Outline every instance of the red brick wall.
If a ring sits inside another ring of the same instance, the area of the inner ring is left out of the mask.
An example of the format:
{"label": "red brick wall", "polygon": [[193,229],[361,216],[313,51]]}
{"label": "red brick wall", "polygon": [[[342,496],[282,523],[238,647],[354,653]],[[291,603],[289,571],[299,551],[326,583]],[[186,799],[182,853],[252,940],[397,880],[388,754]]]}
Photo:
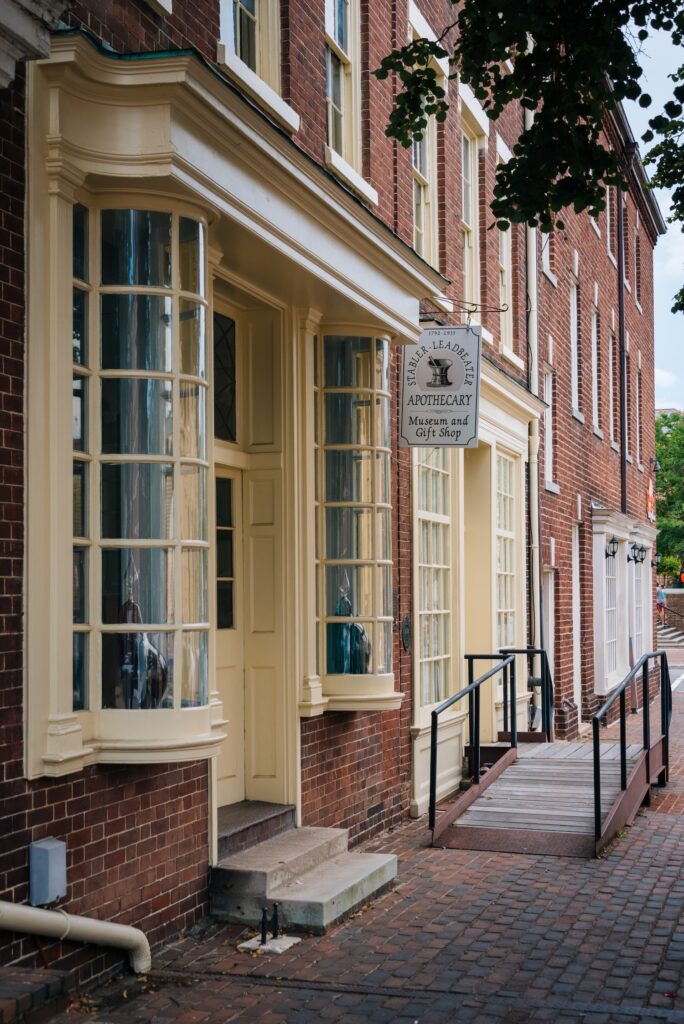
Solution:
{"label": "red brick wall", "polygon": [[[68,911],[141,926],[153,944],[181,929],[206,912],[208,789],[207,766],[203,761],[180,766],[162,765],[132,768],[97,767],[63,779],[28,782],[23,778],[23,520],[24,254],[24,75],[21,66],[13,87],[0,93],[0,542],[0,897],[21,903],[28,898],[28,843],[49,836],[68,841],[68,895],[62,906]],[[89,946],[46,944],[49,962],[78,969],[85,978],[121,961],[120,956]],[[36,941],[0,931],[0,963],[36,957]]]}

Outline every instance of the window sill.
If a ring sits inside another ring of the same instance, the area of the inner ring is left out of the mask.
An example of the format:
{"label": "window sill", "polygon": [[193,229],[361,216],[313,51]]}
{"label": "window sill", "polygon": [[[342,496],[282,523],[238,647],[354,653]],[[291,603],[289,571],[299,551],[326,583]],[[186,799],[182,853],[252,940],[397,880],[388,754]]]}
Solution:
{"label": "window sill", "polygon": [[550,270],[542,267],[542,273],[547,279],[553,287],[558,287],[558,281],[556,275]]}
{"label": "window sill", "polygon": [[361,675],[329,676],[323,679],[323,694],[327,701],[326,711],[388,711],[397,710],[401,705],[403,694],[394,690],[394,674],[384,674],[359,676]]}
{"label": "window sill", "polygon": [[333,173],[358,195],[373,206],[377,206],[379,199],[377,191],[345,160],[334,150],[326,145],[325,150],[325,164]]}
{"label": "window sill", "polygon": [[501,346],[501,356],[520,370],[524,370],[524,362],[512,349],[505,345]]}
{"label": "window sill", "polygon": [[594,426],[593,431],[594,434],[598,439],[602,441],[604,440],[604,436],[603,432],[598,426]]}
{"label": "window sill", "polygon": [[616,452],[619,452],[619,446],[615,441],[611,441],[610,444],[611,449]]}
{"label": "window sill", "polygon": [[585,418],[583,414],[577,409],[572,409],[572,417],[582,424],[586,423],[585,422]]}
{"label": "window sill", "polygon": [[[494,338],[492,334],[489,330],[482,326],[481,329],[481,335],[483,342],[491,346],[494,346]],[[471,316],[471,320],[473,319]]]}
{"label": "window sill", "polygon": [[559,484],[556,481],[546,480],[544,483],[545,490],[549,492],[557,495],[561,493],[561,489]]}
{"label": "window sill", "polygon": [[591,225],[595,232],[598,238],[601,238],[601,232],[597,222],[594,218],[590,217],[590,221]]}
{"label": "window sill", "polygon": [[640,462],[637,463],[637,468],[639,472],[643,474],[644,472],[644,465]]}
{"label": "window sill", "polygon": [[618,265],[617,260],[615,256],[609,248],[607,252],[608,257],[615,267],[616,269]]}
{"label": "window sill", "polygon": [[627,453],[625,457],[627,462],[630,464],[632,464],[633,460],[632,455],[629,453]]}
{"label": "window sill", "polygon": [[643,309],[641,304],[638,298],[635,296],[634,300],[636,308],[640,314],[643,314]]}
{"label": "window sill", "polygon": [[261,106],[283,127],[291,133],[296,133],[300,126],[300,118],[290,105],[283,100],[278,93],[223,44],[218,45],[218,63],[228,72],[229,76],[239,82],[250,96]]}

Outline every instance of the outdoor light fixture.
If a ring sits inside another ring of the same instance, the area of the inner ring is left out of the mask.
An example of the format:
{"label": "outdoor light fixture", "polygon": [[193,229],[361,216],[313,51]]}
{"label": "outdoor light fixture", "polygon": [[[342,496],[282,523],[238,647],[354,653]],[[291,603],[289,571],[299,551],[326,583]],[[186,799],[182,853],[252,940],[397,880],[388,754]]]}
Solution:
{"label": "outdoor light fixture", "polygon": [[662,557],[660,553],[656,553],[654,558],[651,561],[651,567],[658,569],[660,565],[661,559]]}
{"label": "outdoor light fixture", "polygon": [[645,559],[646,551],[643,545],[639,546],[635,541],[631,546],[630,550],[631,554],[628,554],[627,559],[628,562],[632,561],[637,564],[642,564]]}
{"label": "outdoor light fixture", "polygon": [[649,464],[655,473],[659,472],[661,468],[661,464],[659,463],[658,459],[654,458],[649,458]]}
{"label": "outdoor light fixture", "polygon": [[615,558],[618,548],[618,541],[613,535],[606,545],[605,556],[607,558]]}

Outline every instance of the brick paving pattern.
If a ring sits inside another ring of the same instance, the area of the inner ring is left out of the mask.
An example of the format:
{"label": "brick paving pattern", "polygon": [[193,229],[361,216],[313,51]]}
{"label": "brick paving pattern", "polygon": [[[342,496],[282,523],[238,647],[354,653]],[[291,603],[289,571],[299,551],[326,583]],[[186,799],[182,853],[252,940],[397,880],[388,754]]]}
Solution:
{"label": "brick paving pattern", "polygon": [[[366,845],[367,849],[395,851],[401,861],[397,888],[323,937],[306,939],[282,956],[258,956],[236,953],[240,928],[208,924],[157,952],[153,976],[114,999],[115,987],[89,1020],[96,1024],[217,1024],[229,1021],[271,1024],[307,1024],[311,1022],[426,1024],[449,1021],[479,1024],[544,1024],[558,1021],[597,1024],[684,1023],[684,816],[681,803],[684,780],[684,686],[674,697],[670,787],[654,793],[652,803],[601,860],[587,861],[565,858],[429,849],[424,820],[408,823]],[[80,1015],[74,1012],[59,1018],[60,1024],[77,1024]]]}

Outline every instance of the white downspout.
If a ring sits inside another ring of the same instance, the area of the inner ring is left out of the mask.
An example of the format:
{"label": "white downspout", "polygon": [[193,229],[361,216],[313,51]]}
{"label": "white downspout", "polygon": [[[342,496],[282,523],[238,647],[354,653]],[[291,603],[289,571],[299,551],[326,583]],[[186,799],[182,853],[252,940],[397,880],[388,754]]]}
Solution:
{"label": "white downspout", "polygon": [[[532,581],[533,647],[542,647],[541,610],[539,494],[539,421],[536,417],[529,425],[529,480],[531,568]],[[539,355],[537,229],[528,225],[526,229],[526,278],[528,305],[528,350],[529,386],[532,394],[539,396]],[[533,111],[525,109],[525,130],[531,127],[534,116]]]}
{"label": "white downspout", "polygon": [[50,911],[0,900],[0,929],[21,933],[45,936],[62,940],[77,941],[124,949],[128,951],[132,970],[139,974],[147,973],[151,968],[151,956],[149,943],[144,933],[136,928],[90,918],[71,915],[61,910]]}

